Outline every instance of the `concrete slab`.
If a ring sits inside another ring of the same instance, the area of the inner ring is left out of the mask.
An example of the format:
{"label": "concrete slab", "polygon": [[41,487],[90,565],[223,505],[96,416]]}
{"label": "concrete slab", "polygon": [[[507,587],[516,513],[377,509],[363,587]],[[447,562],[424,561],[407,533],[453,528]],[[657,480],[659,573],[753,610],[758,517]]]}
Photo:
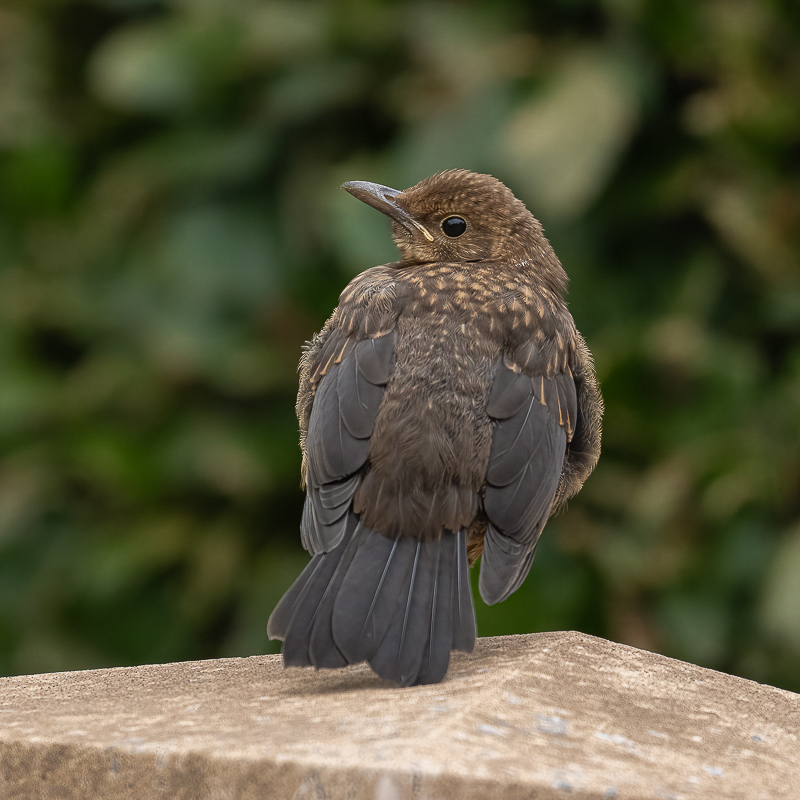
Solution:
{"label": "concrete slab", "polygon": [[578,633],[547,633],[480,640],[473,656],[457,654],[444,684],[398,689],[381,681],[364,666],[329,672],[283,668],[278,656],[269,656],[7,678],[0,680],[0,797],[5,799],[80,800],[131,798],[269,798],[375,800],[569,798],[751,800],[800,797],[800,696]]}

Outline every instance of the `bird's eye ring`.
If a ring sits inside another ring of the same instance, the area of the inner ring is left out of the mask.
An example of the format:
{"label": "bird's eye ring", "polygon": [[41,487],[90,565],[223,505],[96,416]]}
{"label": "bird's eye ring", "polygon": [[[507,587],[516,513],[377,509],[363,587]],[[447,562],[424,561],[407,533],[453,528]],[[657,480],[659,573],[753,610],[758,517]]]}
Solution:
{"label": "bird's eye ring", "polygon": [[462,218],[458,216],[450,216],[442,221],[441,227],[446,236],[453,238],[461,236],[467,230],[467,222]]}

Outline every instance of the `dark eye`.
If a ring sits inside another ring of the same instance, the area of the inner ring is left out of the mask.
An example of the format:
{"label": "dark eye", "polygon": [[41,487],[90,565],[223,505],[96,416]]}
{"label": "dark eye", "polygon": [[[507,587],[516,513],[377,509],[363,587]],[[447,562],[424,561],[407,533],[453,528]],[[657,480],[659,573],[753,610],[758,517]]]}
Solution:
{"label": "dark eye", "polygon": [[466,221],[462,218],[457,216],[451,216],[442,221],[441,226],[442,230],[448,237],[455,238],[462,235],[466,231],[467,225]]}

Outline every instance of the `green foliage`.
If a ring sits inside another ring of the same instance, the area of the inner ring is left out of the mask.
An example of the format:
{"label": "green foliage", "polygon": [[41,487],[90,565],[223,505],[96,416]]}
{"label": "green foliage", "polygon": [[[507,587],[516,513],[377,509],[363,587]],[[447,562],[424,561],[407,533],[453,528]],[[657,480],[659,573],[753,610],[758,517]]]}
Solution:
{"label": "green foliage", "polygon": [[302,504],[293,402],[300,345],[322,324],[351,275],[395,256],[384,219],[336,189],[347,178],[405,187],[438,170],[458,166],[492,173],[506,182],[542,220],[572,279],[570,306],[595,355],[607,405],[603,458],[581,495],[548,527],[530,578],[509,602],[478,611],[481,634],[575,628],[800,691],[800,272],[800,13],[790,0],[566,0],[479,2],[203,0],[17,0],[0,11],[0,666],[4,674],[269,652],[263,626],[272,607],[305,562],[297,532]]}

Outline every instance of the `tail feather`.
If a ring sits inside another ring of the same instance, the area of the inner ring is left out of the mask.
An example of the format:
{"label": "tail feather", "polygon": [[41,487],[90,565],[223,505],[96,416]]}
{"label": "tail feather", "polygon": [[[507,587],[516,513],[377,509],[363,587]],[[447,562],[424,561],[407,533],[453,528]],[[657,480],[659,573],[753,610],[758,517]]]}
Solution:
{"label": "tail feather", "polygon": [[291,622],[299,600],[307,595],[307,585],[321,568],[324,554],[320,553],[314,556],[301,573],[290,588],[283,596],[269,617],[267,625],[267,633],[269,638],[273,640],[285,640]]}
{"label": "tail feather", "polygon": [[370,665],[378,674],[404,686],[412,685],[421,671],[423,657],[430,640],[430,624],[436,563],[431,560],[431,550],[440,540],[434,542],[415,542],[414,557],[410,577],[396,605],[390,626],[375,654],[369,661]]}
{"label": "tail feather", "polygon": [[357,553],[362,531],[355,515],[349,515],[345,536],[347,540],[339,563],[318,604],[309,640],[309,659],[312,665],[318,668],[340,668],[350,663],[337,646],[333,635],[332,614],[335,601],[342,583],[348,573],[354,557]]}
{"label": "tail feather", "polygon": [[333,612],[334,639],[351,664],[371,659],[383,640],[393,620],[394,610],[410,573],[414,550],[414,541],[407,538],[390,539],[370,530],[359,550],[337,597]]}
{"label": "tail feather", "polygon": [[453,606],[451,602],[442,602],[442,598],[453,598],[454,573],[453,566],[457,553],[457,537],[448,535],[441,538],[435,569],[435,579],[431,601],[430,618],[430,632],[423,656],[419,673],[416,680],[417,684],[427,684],[440,682],[444,677],[449,666],[450,650],[453,645]]}
{"label": "tail feather", "polygon": [[357,515],[350,511],[343,539],[335,548],[315,556],[272,613],[268,626],[269,638],[282,638],[285,665],[333,668],[365,661],[382,677],[404,686],[441,681],[446,673],[451,649],[472,651],[476,630],[464,531],[455,534],[445,531],[437,538],[420,542],[408,537],[389,538],[360,525]]}
{"label": "tail feather", "polygon": [[456,566],[453,585],[452,616],[453,640],[452,649],[469,653],[473,651],[477,634],[477,624],[470,580],[467,552],[466,532],[462,530],[457,533],[457,543]]}
{"label": "tail feather", "polygon": [[326,591],[332,580],[346,548],[345,544],[321,556],[318,567],[309,578],[295,602],[283,641],[282,649],[285,666],[313,666],[309,647],[312,629],[317,617],[317,613],[325,598]]}

